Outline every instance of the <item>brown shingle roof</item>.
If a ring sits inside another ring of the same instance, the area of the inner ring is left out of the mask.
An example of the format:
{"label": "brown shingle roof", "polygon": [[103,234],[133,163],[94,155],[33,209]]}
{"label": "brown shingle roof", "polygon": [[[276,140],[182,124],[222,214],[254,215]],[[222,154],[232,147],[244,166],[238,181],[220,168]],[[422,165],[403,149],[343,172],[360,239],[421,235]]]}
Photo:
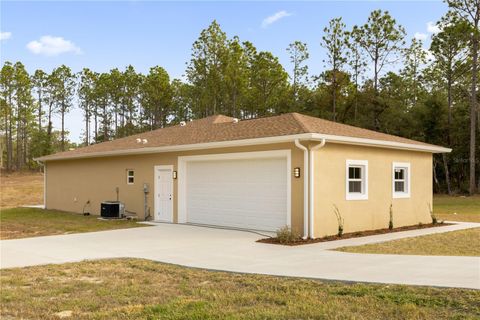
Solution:
{"label": "brown shingle roof", "polygon": [[[98,153],[140,149],[145,148],[187,145],[202,143],[221,142],[248,139],[282,136],[311,133],[376,140],[431,147],[438,147],[421,142],[387,134],[338,123],[296,113],[289,113],[276,116],[245,120],[234,123],[233,118],[222,115],[217,115],[188,122],[184,126],[176,125],[97,144],[39,158],[41,161],[88,156]],[[148,143],[138,143],[136,138],[147,139]]]}

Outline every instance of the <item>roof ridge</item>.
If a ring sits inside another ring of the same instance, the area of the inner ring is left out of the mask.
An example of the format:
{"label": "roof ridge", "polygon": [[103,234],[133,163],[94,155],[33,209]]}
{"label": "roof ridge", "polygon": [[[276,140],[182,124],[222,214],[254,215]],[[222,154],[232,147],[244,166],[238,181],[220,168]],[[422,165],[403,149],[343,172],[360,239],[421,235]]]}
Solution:
{"label": "roof ridge", "polygon": [[233,121],[234,117],[232,117],[222,114],[216,114],[212,116],[215,119],[211,122],[215,124],[222,123],[228,122],[226,121],[228,118],[228,121]]}
{"label": "roof ridge", "polygon": [[214,114],[203,118],[195,119],[194,120],[188,122],[199,123],[208,123],[215,124],[232,122],[234,118],[223,114]]}
{"label": "roof ridge", "polygon": [[306,133],[312,133],[313,131],[310,127],[301,120],[302,117],[304,117],[304,115],[296,112],[291,112],[293,113],[289,113],[294,119],[297,123],[302,129]]}

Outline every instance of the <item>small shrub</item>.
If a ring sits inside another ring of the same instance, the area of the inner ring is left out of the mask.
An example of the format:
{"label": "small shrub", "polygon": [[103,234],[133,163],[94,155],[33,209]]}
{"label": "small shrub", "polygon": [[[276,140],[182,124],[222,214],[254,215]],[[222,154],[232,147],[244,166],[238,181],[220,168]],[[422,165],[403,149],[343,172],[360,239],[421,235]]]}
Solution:
{"label": "small shrub", "polygon": [[300,235],[289,227],[285,226],[276,231],[276,236],[278,240],[281,244],[288,244],[296,242],[300,240]]}
{"label": "small shrub", "polygon": [[389,229],[392,230],[393,228],[393,206],[391,203],[389,211]]}
{"label": "small shrub", "polygon": [[336,216],[338,225],[338,236],[341,237],[342,237],[344,228],[344,218],[342,217],[340,212],[337,206],[335,205],[333,205],[334,209],[334,212]]}
{"label": "small shrub", "polygon": [[427,204],[430,214],[432,220],[432,224],[434,224],[434,225],[438,223],[438,220],[436,216],[433,211],[433,209],[430,203],[427,203]]}

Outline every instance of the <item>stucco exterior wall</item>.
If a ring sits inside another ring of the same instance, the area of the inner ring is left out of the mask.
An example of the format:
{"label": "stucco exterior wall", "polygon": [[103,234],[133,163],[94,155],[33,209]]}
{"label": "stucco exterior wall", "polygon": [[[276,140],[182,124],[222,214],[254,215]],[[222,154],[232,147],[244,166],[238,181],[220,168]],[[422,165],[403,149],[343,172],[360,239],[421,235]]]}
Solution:
{"label": "stucco exterior wall", "polygon": [[[389,210],[391,203],[393,207],[393,219],[395,227],[431,222],[430,214],[428,206],[432,204],[432,154],[428,153],[379,148],[327,143],[323,148],[315,152],[314,188],[315,198],[314,203],[315,237],[337,234],[338,226],[332,205],[336,205],[344,218],[344,232],[378,229],[388,227],[389,219]],[[346,200],[346,159],[368,161],[368,200]],[[410,198],[400,199],[394,199],[392,195],[392,162],[409,162],[411,166],[411,193]]]}
{"label": "stucco exterior wall", "polygon": [[[388,227],[390,203],[393,205],[394,227],[431,222],[428,204],[432,204],[432,155],[428,153],[330,143],[327,143],[323,148],[315,152],[314,173],[314,227],[315,237],[336,234],[338,226],[333,210],[334,204],[338,207],[345,220],[344,232],[376,229]],[[90,203],[85,210],[98,216],[101,201],[116,199],[116,187],[119,187],[119,200],[126,204],[126,210],[136,213],[141,220],[144,216],[143,183],[148,183],[150,188],[147,201],[152,217],[154,213],[153,195],[154,191],[154,165],[173,165],[173,170],[178,171],[178,157],[182,156],[277,150],[291,149],[291,224],[293,229],[301,234],[303,230],[303,182],[305,171],[303,164],[303,152],[292,143],[277,144],[154,154],[150,154],[57,161],[47,161],[46,166],[46,208],[81,213],[88,199]],[[346,200],[345,175],[346,159],[359,160],[368,160],[369,166],[368,200]],[[411,166],[411,197],[404,199],[392,199],[392,162],[409,162]],[[173,181],[174,192],[173,199],[173,210],[174,222],[178,222],[178,179]],[[135,169],[135,184],[127,185],[126,169]],[[301,168],[301,178],[293,178],[293,170],[296,166]]]}
{"label": "stucco exterior wall", "polygon": [[[195,151],[155,154],[151,154],[55,161],[47,161],[46,166],[46,208],[81,213],[86,202],[90,199],[90,205],[86,207],[86,211],[99,216],[101,202],[107,200],[116,200],[116,187],[119,187],[119,200],[125,203],[126,210],[134,212],[143,220],[144,214],[144,204],[143,183],[148,183],[150,188],[147,200],[151,215],[154,214],[153,194],[154,190],[154,165],[173,165],[173,170],[178,171],[178,157],[181,156],[277,150],[291,149],[291,170],[292,174],[291,187],[291,227],[300,233],[303,229],[303,159],[303,152],[292,143],[276,144]],[[177,222],[178,212],[178,178],[172,182],[174,188],[173,203],[174,222]],[[135,169],[135,182],[132,186],[127,184],[126,169]],[[293,178],[293,167],[301,167],[302,178]]]}

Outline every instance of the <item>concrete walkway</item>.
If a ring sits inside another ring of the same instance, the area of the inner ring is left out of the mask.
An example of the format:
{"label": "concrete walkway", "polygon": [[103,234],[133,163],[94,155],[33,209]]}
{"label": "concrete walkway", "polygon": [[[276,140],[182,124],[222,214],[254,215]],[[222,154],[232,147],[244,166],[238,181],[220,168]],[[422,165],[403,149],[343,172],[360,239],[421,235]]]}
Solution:
{"label": "concrete walkway", "polygon": [[81,261],[87,259],[117,258],[122,257],[142,258],[185,266],[236,272],[350,281],[470,288],[480,289],[480,257],[413,256],[364,254],[356,254],[326,250],[337,247],[379,242],[406,237],[478,227],[477,223],[460,223],[455,225],[436,228],[410,231],[323,243],[293,247],[256,243],[261,236],[255,233],[184,225],[162,224],[151,227],[66,235],[0,241],[0,268],[6,268]]}

